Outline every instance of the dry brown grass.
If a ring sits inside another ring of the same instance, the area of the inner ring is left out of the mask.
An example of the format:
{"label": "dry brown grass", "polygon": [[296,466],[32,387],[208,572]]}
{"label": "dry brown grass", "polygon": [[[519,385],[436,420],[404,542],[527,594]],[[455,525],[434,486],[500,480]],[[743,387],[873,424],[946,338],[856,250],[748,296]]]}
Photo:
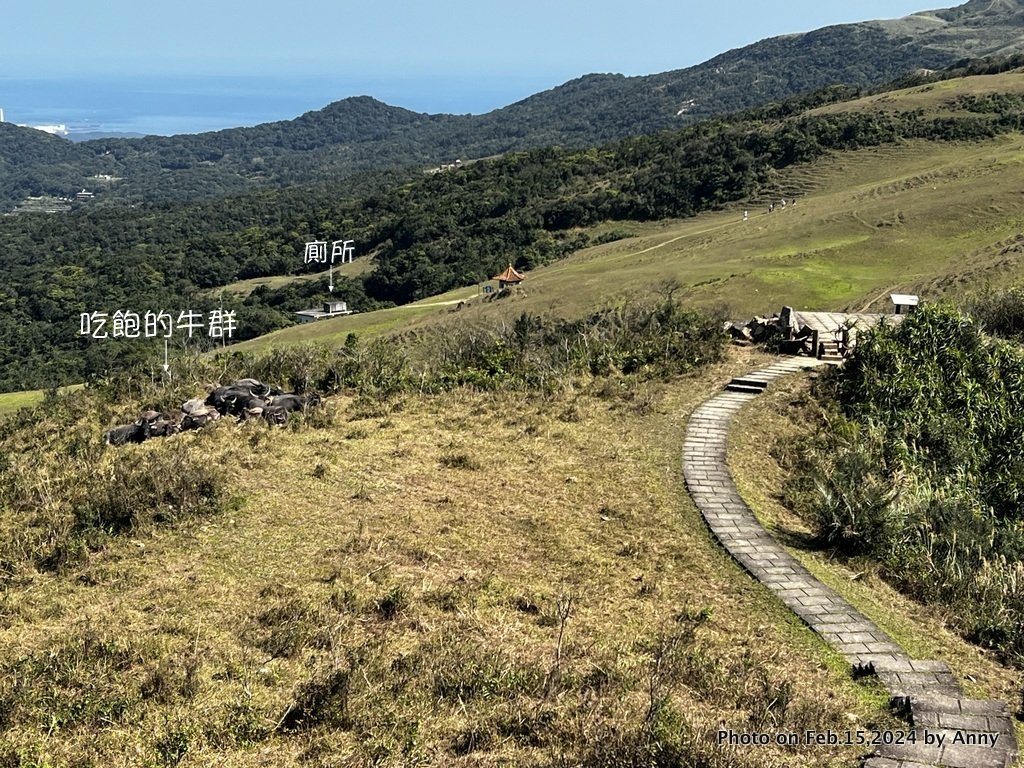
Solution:
{"label": "dry brown grass", "polygon": [[185,441],[225,462],[246,503],[219,516],[119,537],[70,574],[27,573],[7,583],[0,597],[0,681],[6,714],[0,722],[0,765],[464,765],[603,765],[639,754],[658,738],[666,750],[642,764],[685,759],[716,766],[855,765],[857,750],[755,748],[723,751],[709,741],[721,722],[741,732],[863,727],[881,716],[876,702],[839,670],[834,656],[712,542],[680,479],[679,452],[688,412],[731,376],[760,363],[753,352],[734,351],[728,363],[669,385],[613,380],[546,398],[462,391],[381,406],[337,398],[295,430],[225,424],[205,435],[187,434],[118,451],[120,462]]}

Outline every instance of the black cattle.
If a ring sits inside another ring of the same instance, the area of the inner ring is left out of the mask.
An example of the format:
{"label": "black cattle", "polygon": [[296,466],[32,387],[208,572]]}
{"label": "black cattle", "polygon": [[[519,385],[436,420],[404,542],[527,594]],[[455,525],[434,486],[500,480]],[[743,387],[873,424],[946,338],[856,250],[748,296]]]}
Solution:
{"label": "black cattle", "polygon": [[229,387],[234,388],[251,390],[254,396],[262,398],[266,398],[270,396],[284,394],[282,389],[266,384],[258,380],[251,378],[244,378],[233,382]]}
{"label": "black cattle", "polygon": [[268,402],[264,399],[257,397],[250,397],[238,402],[239,408],[241,411],[257,409],[261,409],[267,406]]}
{"label": "black cattle", "polygon": [[133,424],[117,426],[104,433],[105,442],[109,445],[118,446],[130,443],[141,443],[148,439],[151,435],[151,426],[149,422],[144,419],[141,419]]}
{"label": "black cattle", "polygon": [[219,387],[212,391],[205,400],[205,405],[214,408],[222,415],[228,415],[233,412],[239,399],[247,399],[252,396],[252,392],[244,388],[236,388],[232,386],[225,387]]}
{"label": "black cattle", "polygon": [[281,391],[254,379],[241,379],[229,385],[218,387],[211,392],[205,400],[205,404],[214,408],[222,415],[229,415],[240,416],[251,400],[255,399],[262,400],[268,397],[274,392]]}
{"label": "black cattle", "polygon": [[152,421],[151,432],[151,437],[163,437],[178,434],[181,430],[181,424],[182,420],[185,415],[183,411],[175,411],[158,414],[157,418]]}
{"label": "black cattle", "polygon": [[220,419],[221,415],[217,410],[204,409],[197,411],[185,414],[180,426],[181,431],[200,429]]}
{"label": "black cattle", "polygon": [[265,406],[258,406],[250,408],[245,408],[239,418],[242,421],[247,421],[253,419],[261,418]]}
{"label": "black cattle", "polygon": [[236,381],[228,387],[244,389],[249,389],[259,396],[265,397],[270,394],[271,387],[258,380],[251,378],[245,378]]}
{"label": "black cattle", "polygon": [[320,403],[320,397],[315,394],[309,396],[293,394],[289,393],[274,397],[269,401],[272,406],[284,408],[287,412],[303,411]]}
{"label": "black cattle", "polygon": [[239,415],[239,419],[243,421],[254,418],[258,418],[262,415],[263,409],[267,407],[268,403],[263,399],[252,397],[240,403],[241,406]]}
{"label": "black cattle", "polygon": [[163,421],[156,421],[151,428],[151,437],[167,437],[178,433],[182,430],[180,424]]}
{"label": "black cattle", "polygon": [[289,411],[282,406],[274,405],[268,405],[262,409],[261,417],[270,424],[283,426],[287,423]]}

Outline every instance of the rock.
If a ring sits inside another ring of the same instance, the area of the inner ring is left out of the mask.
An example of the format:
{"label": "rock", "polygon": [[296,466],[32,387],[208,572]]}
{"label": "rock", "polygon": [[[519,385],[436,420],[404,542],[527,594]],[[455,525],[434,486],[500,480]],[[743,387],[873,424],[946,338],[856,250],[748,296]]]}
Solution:
{"label": "rock", "polygon": [[739,326],[733,323],[729,323],[726,328],[727,333],[729,334],[731,338],[736,339],[750,340],[751,336],[749,329],[743,326]]}
{"label": "rock", "polygon": [[193,414],[206,410],[206,404],[204,400],[195,398],[183,402],[181,409],[185,414]]}

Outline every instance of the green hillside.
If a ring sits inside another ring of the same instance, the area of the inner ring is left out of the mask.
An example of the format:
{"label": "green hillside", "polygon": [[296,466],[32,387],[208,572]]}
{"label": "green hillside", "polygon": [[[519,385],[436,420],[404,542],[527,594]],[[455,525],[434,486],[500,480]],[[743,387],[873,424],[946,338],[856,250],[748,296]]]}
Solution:
{"label": "green hillside", "polygon": [[[879,265],[901,241],[919,204],[928,208],[927,187],[917,177],[952,163],[947,175],[969,196],[982,195],[979,174],[1000,176],[999,167],[975,169],[991,151],[1002,165],[1013,162],[1012,137],[1019,135],[1024,109],[1017,72],[961,78],[953,72],[924,85],[845,103],[858,92],[836,88],[672,132],[633,138],[587,150],[550,148],[506,155],[396,185],[361,198],[345,198],[329,185],[187,203],[99,209],[59,217],[11,216],[0,221],[0,307],[0,340],[0,389],[17,390],[71,383],[130,363],[156,359],[158,345],[120,340],[94,344],[77,334],[79,314],[95,311],[185,309],[208,312],[222,305],[237,313],[240,340],[250,339],[294,322],[294,313],[328,298],[322,281],[289,279],[314,273],[321,265],[302,263],[302,243],[308,239],[345,237],[358,242],[361,266],[338,278],[334,295],[360,312],[422,300],[452,289],[479,285],[512,261],[519,269],[563,275],[558,297],[547,296],[548,305],[583,306],[592,299],[590,287],[609,283],[602,258],[589,267],[559,260],[588,246],[601,246],[579,258],[609,254],[622,271],[614,285],[646,290],[650,282],[674,277],[691,286],[694,298],[730,301],[738,312],[788,298],[827,306],[854,300],[909,277],[888,275]],[[844,188],[843,162],[827,163],[846,154],[886,157],[876,176],[856,183],[921,187],[921,199],[910,197],[905,212],[887,194],[871,205],[839,198],[801,200],[804,206],[761,217],[770,201]],[[948,247],[945,234],[964,210],[975,210],[973,197],[949,214],[929,209],[920,217],[921,232],[905,247],[923,263],[933,261],[932,246]],[[992,198],[981,210],[988,243],[968,242],[982,249],[1017,234]],[[685,270],[663,268],[694,241],[700,244]],[[754,212],[744,228],[729,227],[745,207]],[[670,220],[713,212],[712,218],[679,223],[679,233]],[[804,277],[794,298],[792,267]],[[913,279],[942,279],[931,267]],[[257,279],[238,291],[223,287]],[[946,188],[935,185],[937,206]]]}
{"label": "green hillside", "polygon": [[[397,309],[373,312],[291,328],[242,344],[241,348],[320,340],[339,343],[350,330],[361,334],[432,323],[449,318],[494,316],[523,311],[578,315],[601,302],[655,291],[668,280],[679,283],[679,295],[700,306],[725,306],[735,320],[768,313],[788,304],[801,309],[885,310],[890,291],[919,293],[932,299],[984,286],[1024,280],[1020,254],[1024,248],[1024,221],[1019,210],[1020,180],[1024,164],[1024,136],[1013,134],[990,141],[954,144],[911,141],[897,146],[836,153],[777,176],[771,200],[796,198],[797,202],[767,213],[768,197],[688,219],[626,226],[632,237],[582,250],[561,261],[533,270],[515,296],[505,301],[487,301],[476,287],[461,289]],[[470,304],[457,315],[440,303],[460,300]],[[750,210],[750,221],[742,221],[744,209]]]}

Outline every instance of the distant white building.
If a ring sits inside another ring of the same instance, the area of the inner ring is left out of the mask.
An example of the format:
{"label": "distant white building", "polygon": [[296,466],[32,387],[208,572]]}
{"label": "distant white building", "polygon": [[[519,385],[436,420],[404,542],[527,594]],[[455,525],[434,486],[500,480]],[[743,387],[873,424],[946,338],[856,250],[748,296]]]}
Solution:
{"label": "distant white building", "polygon": [[916,295],[900,294],[891,294],[890,298],[893,305],[895,314],[900,315],[908,314],[915,310],[919,304],[919,297]]}
{"label": "distant white building", "polygon": [[313,309],[299,311],[295,313],[302,322],[310,322],[326,318],[352,314],[352,310],[347,309],[347,303],[343,301],[330,301],[324,303],[321,310]]}
{"label": "distant white building", "polygon": [[456,170],[462,168],[464,163],[461,159],[457,159],[451,163],[444,163],[435,168],[430,169],[428,173],[437,173]]}
{"label": "distant white building", "polygon": [[49,134],[65,137],[69,134],[65,124],[47,124],[45,125],[41,125],[29,126],[31,127]]}
{"label": "distant white building", "polygon": [[26,127],[31,128],[53,135],[63,137],[67,137],[69,133],[65,124],[55,124],[33,125],[18,124],[19,127]]}

